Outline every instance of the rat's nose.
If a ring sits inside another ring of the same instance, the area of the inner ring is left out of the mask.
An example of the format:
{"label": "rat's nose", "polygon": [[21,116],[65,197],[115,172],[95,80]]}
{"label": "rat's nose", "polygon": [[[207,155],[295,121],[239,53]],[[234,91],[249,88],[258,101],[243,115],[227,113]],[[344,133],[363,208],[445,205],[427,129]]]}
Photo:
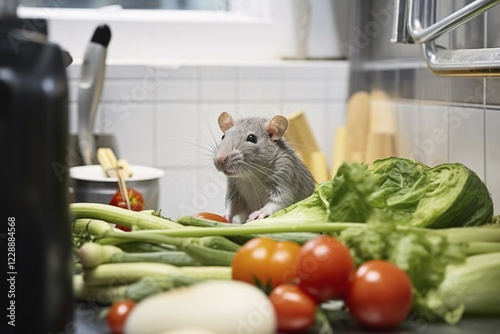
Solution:
{"label": "rat's nose", "polygon": [[229,158],[227,155],[221,155],[223,156],[218,156],[217,159],[218,164],[220,164],[222,166],[227,163],[227,162]]}

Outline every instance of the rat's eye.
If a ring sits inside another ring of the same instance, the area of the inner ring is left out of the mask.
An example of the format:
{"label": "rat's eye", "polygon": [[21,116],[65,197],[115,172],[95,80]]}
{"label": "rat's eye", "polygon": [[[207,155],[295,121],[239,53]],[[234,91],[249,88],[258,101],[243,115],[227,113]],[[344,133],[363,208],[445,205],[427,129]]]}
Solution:
{"label": "rat's eye", "polygon": [[223,140],[225,137],[225,135],[223,135],[221,139]]}
{"label": "rat's eye", "polygon": [[249,134],[246,140],[253,143],[257,143],[257,138],[254,134],[250,134],[250,136]]}

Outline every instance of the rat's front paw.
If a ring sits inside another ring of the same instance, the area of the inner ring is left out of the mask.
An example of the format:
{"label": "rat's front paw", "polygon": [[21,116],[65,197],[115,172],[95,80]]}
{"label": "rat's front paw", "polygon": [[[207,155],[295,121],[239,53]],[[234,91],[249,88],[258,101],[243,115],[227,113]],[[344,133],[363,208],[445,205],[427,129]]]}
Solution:
{"label": "rat's front paw", "polygon": [[268,217],[269,216],[273,213],[268,210],[266,210],[263,208],[250,214],[248,218],[248,221],[251,221]]}
{"label": "rat's front paw", "polygon": [[248,221],[265,218],[271,215],[280,209],[282,207],[280,207],[272,202],[269,202],[263,207],[259,210],[255,211],[248,216]]}
{"label": "rat's front paw", "polygon": [[230,212],[226,212],[223,216],[226,220],[229,223],[233,223],[233,214]]}

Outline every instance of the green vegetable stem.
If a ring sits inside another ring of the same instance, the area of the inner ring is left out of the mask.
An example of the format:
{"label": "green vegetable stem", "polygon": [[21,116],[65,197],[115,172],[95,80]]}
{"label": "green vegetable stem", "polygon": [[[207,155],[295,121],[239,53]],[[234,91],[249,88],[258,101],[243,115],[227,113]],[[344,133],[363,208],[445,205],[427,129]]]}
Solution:
{"label": "green vegetable stem", "polygon": [[90,285],[85,283],[82,275],[73,275],[73,291],[76,300],[96,302],[100,304],[110,304],[123,299],[130,299],[139,301],[149,296],[178,287],[186,286],[203,281],[202,279],[184,276],[176,276],[174,277],[168,276],[160,278],[145,277],[131,284],[117,285]]}
{"label": "green vegetable stem", "polygon": [[162,218],[154,214],[133,211],[109,205],[96,203],[72,203],[69,208],[74,219],[85,218],[97,219],[127,227],[141,229],[173,229],[182,227],[183,226],[168,219]]}
{"label": "green vegetable stem", "polygon": [[231,267],[212,266],[194,267],[177,267],[172,265],[156,263],[110,263],[108,264],[102,264],[98,266],[84,270],[83,277],[84,281],[87,286],[112,285],[124,285],[139,281],[144,277],[148,277],[156,279],[163,279],[167,277],[175,278],[179,279],[183,277],[198,279],[231,279]]}
{"label": "green vegetable stem", "polygon": [[113,263],[144,262],[161,263],[173,265],[178,266],[200,266],[203,264],[193,258],[193,257],[182,251],[162,251],[164,252],[132,253],[125,253],[127,252],[116,253],[112,255],[107,263]]}

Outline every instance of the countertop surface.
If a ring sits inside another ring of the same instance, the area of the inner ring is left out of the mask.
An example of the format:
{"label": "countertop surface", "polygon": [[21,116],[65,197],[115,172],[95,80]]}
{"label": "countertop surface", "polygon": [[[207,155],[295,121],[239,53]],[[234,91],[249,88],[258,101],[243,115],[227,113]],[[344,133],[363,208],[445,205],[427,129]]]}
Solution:
{"label": "countertop surface", "polygon": [[[407,321],[396,330],[389,333],[405,333],[432,334],[436,333],[443,334],[500,334],[500,318],[479,316],[475,317],[471,316],[466,316],[457,325],[448,325],[444,323],[431,323],[419,317],[410,315]],[[104,334],[109,333],[106,324],[103,320],[99,320],[99,313],[103,308],[98,305],[90,303],[77,303],[75,310],[75,325],[77,334]],[[359,327],[350,316],[344,312],[338,311],[333,311],[328,313],[334,333],[355,333],[359,334],[370,333],[383,333],[381,332],[369,331]],[[315,333],[315,331],[311,331],[309,334]]]}

